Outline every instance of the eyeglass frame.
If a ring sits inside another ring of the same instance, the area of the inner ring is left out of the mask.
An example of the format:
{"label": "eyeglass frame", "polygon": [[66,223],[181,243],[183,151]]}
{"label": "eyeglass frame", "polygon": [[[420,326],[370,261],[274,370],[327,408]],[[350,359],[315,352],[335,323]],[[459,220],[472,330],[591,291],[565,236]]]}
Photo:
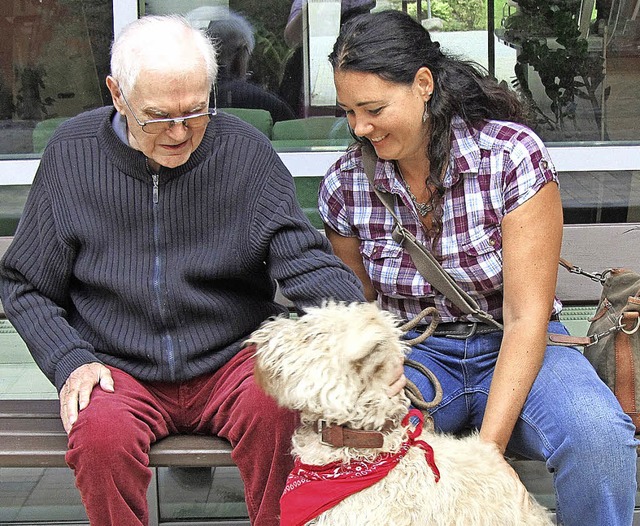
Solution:
{"label": "eyeglass frame", "polygon": [[[214,107],[209,111],[182,117],[174,118],[169,118],[151,119],[143,122],[139,120],[128,101],[122,89],[120,89],[120,93],[127,107],[137,123],[141,128],[143,132],[154,135],[172,129],[177,124],[182,124],[185,128],[190,129],[188,125],[188,120],[205,116],[208,116],[210,121],[211,116],[217,115],[217,109],[215,104],[216,98],[215,90],[213,91],[214,95]],[[157,132],[150,132],[145,129],[145,126],[157,123],[167,123],[168,127],[161,131]],[[194,130],[198,128],[190,128]]]}

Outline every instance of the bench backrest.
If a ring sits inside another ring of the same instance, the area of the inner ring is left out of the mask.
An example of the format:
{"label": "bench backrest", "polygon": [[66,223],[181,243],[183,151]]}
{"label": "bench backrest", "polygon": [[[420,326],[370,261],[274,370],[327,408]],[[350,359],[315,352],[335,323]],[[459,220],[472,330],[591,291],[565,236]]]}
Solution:
{"label": "bench backrest", "polygon": [[[640,225],[632,223],[625,224],[601,224],[565,225],[563,233],[562,257],[574,265],[580,267],[584,270],[591,273],[601,272],[609,268],[626,267],[640,272]],[[602,288],[600,284],[584,276],[573,274],[561,267],[558,272],[557,295],[566,304],[595,303],[599,301]]]}

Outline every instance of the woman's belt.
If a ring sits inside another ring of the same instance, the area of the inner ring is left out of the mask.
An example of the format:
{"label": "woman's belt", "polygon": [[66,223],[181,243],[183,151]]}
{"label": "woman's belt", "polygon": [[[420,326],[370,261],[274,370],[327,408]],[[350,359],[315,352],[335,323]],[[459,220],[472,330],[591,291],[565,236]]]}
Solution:
{"label": "woman's belt", "polygon": [[[494,325],[482,322],[460,321],[455,322],[447,322],[438,324],[432,336],[455,338],[453,339],[465,339],[475,335],[479,335],[488,334],[502,331]],[[559,321],[559,317],[556,313],[550,317],[550,321]],[[416,327],[417,332],[424,332],[427,327]],[[503,320],[498,320],[501,324]]]}
{"label": "woman's belt", "polygon": [[482,322],[461,321],[457,322],[448,322],[438,324],[432,336],[447,337],[457,339],[465,339],[475,335],[487,334],[502,331],[494,325]]}

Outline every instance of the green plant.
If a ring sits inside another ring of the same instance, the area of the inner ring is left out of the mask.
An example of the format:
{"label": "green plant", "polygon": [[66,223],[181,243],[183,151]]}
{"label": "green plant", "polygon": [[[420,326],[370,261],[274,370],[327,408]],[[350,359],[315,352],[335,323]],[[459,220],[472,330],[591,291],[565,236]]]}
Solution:
{"label": "green plant", "polygon": [[[604,81],[604,60],[602,54],[588,50],[588,41],[579,33],[577,15],[581,0],[518,0],[518,12],[504,19],[505,39],[514,44],[518,50],[514,85],[529,102],[537,117],[537,122],[551,129],[566,131],[566,126],[570,121],[576,128],[576,110],[579,99],[589,101],[597,128],[601,130],[602,122],[601,100],[595,93]],[[550,100],[550,114],[536,102],[531,91],[527,74],[529,66],[538,73],[546,95]]]}
{"label": "green plant", "polygon": [[[443,20],[443,31],[458,31],[486,29],[486,10],[484,6],[484,0],[431,0],[431,16]],[[416,3],[410,3],[407,7],[407,12],[416,19],[417,11]],[[426,4],[423,0],[422,5],[422,18],[427,18],[427,9]],[[394,9],[401,9],[401,2],[392,1],[391,4]]]}
{"label": "green plant", "polygon": [[259,22],[253,22],[255,31],[254,35],[256,44],[250,62],[250,67],[252,71],[252,81],[263,86],[267,91],[277,92],[282,76],[285,63],[291,51],[285,43],[282,37],[278,38],[262,24]]}
{"label": "green plant", "polygon": [[432,0],[432,15],[444,20],[444,31],[450,31],[474,30],[486,28],[486,10],[484,6],[484,0]]}

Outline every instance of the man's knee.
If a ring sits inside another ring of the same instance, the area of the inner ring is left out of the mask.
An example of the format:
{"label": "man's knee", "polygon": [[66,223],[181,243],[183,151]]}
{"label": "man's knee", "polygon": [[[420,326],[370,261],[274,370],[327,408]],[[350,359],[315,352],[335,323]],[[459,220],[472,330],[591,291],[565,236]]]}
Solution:
{"label": "man's knee", "polygon": [[69,456],[76,458],[80,455],[90,462],[113,462],[123,455],[129,458],[133,457],[145,464],[151,440],[145,424],[139,419],[127,408],[115,403],[104,402],[97,400],[92,400],[88,406],[78,414],[78,418],[69,434]]}

